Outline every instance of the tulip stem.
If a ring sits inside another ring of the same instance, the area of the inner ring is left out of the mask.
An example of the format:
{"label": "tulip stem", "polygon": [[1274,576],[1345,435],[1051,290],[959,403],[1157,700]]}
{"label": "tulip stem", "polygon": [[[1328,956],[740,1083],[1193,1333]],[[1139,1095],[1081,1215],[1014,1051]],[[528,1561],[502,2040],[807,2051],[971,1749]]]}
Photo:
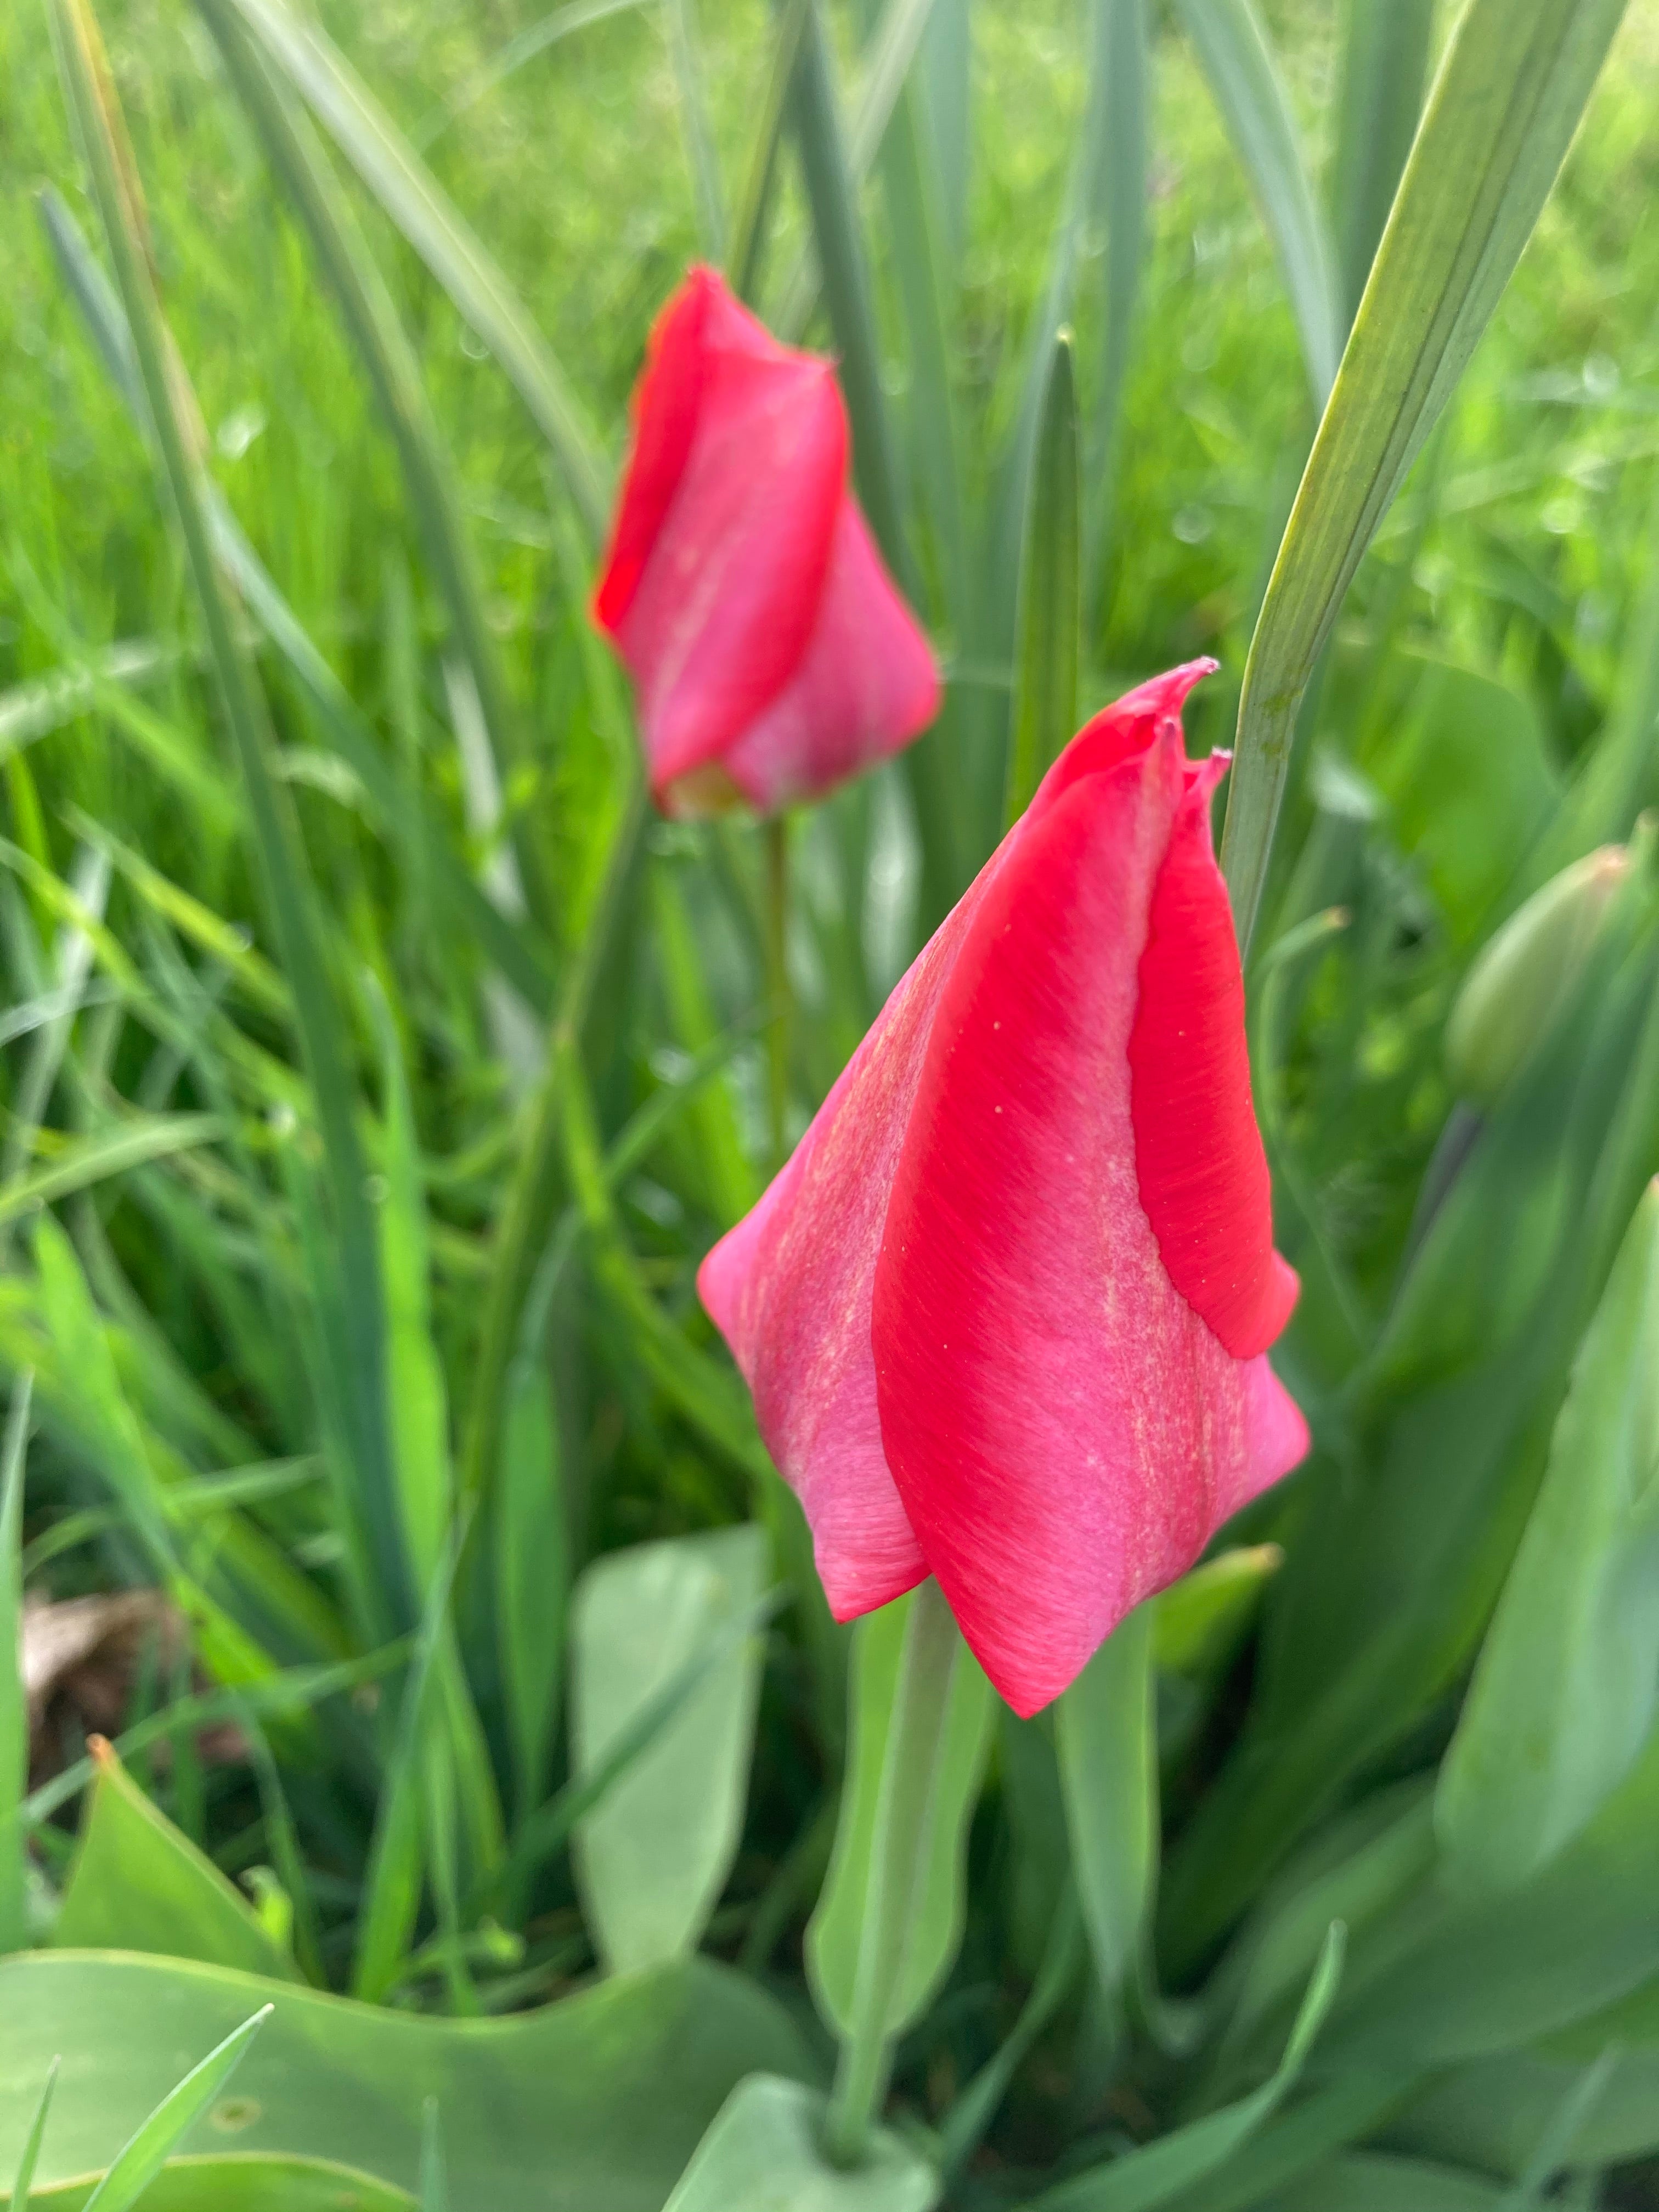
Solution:
{"label": "tulip stem", "polygon": [[789,887],[788,823],[786,817],[778,814],[767,821],[764,832],[766,850],[765,959],[769,1018],[767,1025],[770,1160],[773,1170],[781,1166],[787,1152],[787,1101],[792,1007],[787,964],[787,934]]}
{"label": "tulip stem", "polygon": [[915,1590],[906,1626],[876,1808],[868,1881],[853,1987],[853,1999],[826,2123],[825,2150],[832,2162],[847,2168],[861,2161],[888,2082],[909,1938],[915,1925],[927,1863],[936,1778],[944,1743],[945,1716],[957,1659],[963,1648],[951,1613],[936,1582],[929,1578]]}

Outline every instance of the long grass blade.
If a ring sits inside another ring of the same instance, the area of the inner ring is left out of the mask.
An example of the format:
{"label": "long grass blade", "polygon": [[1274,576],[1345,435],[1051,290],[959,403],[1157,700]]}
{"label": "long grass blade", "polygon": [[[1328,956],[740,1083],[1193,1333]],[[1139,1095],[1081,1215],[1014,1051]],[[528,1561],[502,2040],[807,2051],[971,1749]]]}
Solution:
{"label": "long grass blade", "polygon": [[183,403],[174,355],[150,271],[136,176],[88,0],[52,0],[52,20],[66,94],[77,124],[128,323],[161,475],[180,533],[202,614],[221,700],[240,762],[267,905],[295,1001],[306,1065],[316,1103],[337,1241],[343,1340],[336,1348],[347,1381],[356,1478],[378,1567],[378,1592],[394,1623],[410,1617],[410,1584],[397,1519],[383,1417],[384,1323],[376,1235],[356,1122],[356,1101],[340,1022],[322,949],[322,932],[290,798],[272,771],[273,738],[212,541],[196,428]]}
{"label": "long grass blade", "polygon": [[1333,252],[1322,210],[1313,191],[1285,88],[1253,0],[1178,0],[1179,10],[1276,245],[1296,318],[1315,405],[1322,407],[1334,379],[1340,345]]}
{"label": "long grass blade", "polygon": [[70,1142],[47,1164],[0,1186],[0,1225],[8,1224],[41,1206],[134,1169],[220,1139],[226,1132],[222,1120],[212,1115],[179,1115],[142,1118]]}
{"label": "long grass blade", "polygon": [[27,2212],[46,2127],[62,2063],[60,2056],[54,2056],[37,2104],[12,2185],[9,2205],[12,2212]]}
{"label": "long grass blade", "polygon": [[1117,430],[1138,324],[1147,245],[1147,185],[1150,155],[1150,71],[1146,0],[1113,0],[1105,36],[1105,136],[1098,191],[1106,228],[1105,327],[1098,379],[1090,415],[1085,458],[1085,482],[1093,489],[1085,511],[1086,571],[1091,606],[1112,528]]}
{"label": "long grass blade", "polygon": [[1542,209],[1625,10],[1625,0],[1470,0],[1444,58],[1396,198],[1275,563],[1247,662],[1222,855],[1241,944],[1248,945],[1261,894],[1299,707],[1346,591],[1374,532],[1472,354]]}
{"label": "long grass blade", "polygon": [[275,2008],[268,2003],[253,2014],[198,2063],[141,2124],[86,2200],[86,2212],[130,2212],[208,2108],[217,2100],[258,2031]]}
{"label": "long grass blade", "polygon": [[757,297],[779,147],[788,112],[790,97],[811,0],[788,0],[778,16],[771,46],[769,63],[742,197],[734,222],[727,263],[728,277],[737,295],[752,307]]}
{"label": "long grass blade", "polygon": [[615,15],[649,4],[649,0],[567,0],[568,3],[556,9],[510,40],[477,69],[471,72],[413,134],[413,143],[424,153],[447,127],[524,65],[577,31]]}
{"label": "long grass blade", "polygon": [[663,0],[667,37],[677,85],[680,114],[692,176],[702,251],[709,261],[723,262],[726,250],[726,222],[722,185],[708,113],[693,0]]}
{"label": "long grass blade", "polygon": [[33,1377],[27,1372],[14,1383],[3,1445],[0,1449],[0,1956],[27,1948],[29,1934],[27,1903],[25,1838],[17,1812],[27,1789],[29,1741],[27,1705],[21,1668],[22,1604],[21,1540],[24,1474]]}
{"label": "long grass blade", "polygon": [[282,73],[295,84],[343,153],[509,377],[548,441],[590,540],[596,547],[603,539],[609,512],[609,471],[579,401],[545,341],[494,260],[442,192],[418,157],[319,27],[276,0],[234,0],[246,23]]}
{"label": "long grass blade", "polygon": [[1005,819],[1010,826],[1027,807],[1043,775],[1076,726],[1079,667],[1081,562],[1078,433],[1070,334],[1062,331],[1054,347],[1030,484],[1019,593],[1019,645]]}

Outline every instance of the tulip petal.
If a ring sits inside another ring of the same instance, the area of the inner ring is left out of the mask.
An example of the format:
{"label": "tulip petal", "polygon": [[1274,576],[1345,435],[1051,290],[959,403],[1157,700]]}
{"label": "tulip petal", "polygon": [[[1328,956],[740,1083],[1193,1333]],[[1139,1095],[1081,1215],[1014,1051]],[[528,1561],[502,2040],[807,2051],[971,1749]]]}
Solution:
{"label": "tulip petal", "polygon": [[1007,1702],[1029,1715],[1064,1689],[1120,1618],[1190,1565],[1222,1517],[1301,1456],[1306,1432],[1266,1364],[1237,1361],[1171,1280],[1140,1198],[1128,1056],[1152,896],[1189,783],[1177,725],[1167,706],[1127,727],[1105,718],[1076,744],[1095,772],[1067,756],[986,879],[937,1000],[889,1204],[871,1305],[881,1441],[907,1515],[967,1638]]}
{"label": "tulip petal", "polygon": [[624,496],[614,562],[594,601],[598,618],[619,607],[610,629],[635,680],[654,794],[665,804],[676,783],[714,759],[742,734],[794,677],[816,625],[847,483],[848,425],[832,364],[779,345],[720,285],[703,286],[695,319],[668,322],[642,400],[639,441],[647,458],[639,489]]}
{"label": "tulip petal", "polygon": [[599,629],[616,635],[630,605],[689,459],[704,388],[704,329],[719,283],[712,270],[696,268],[656,319],[647,342],[646,367],[631,403],[634,437],[601,577],[593,593],[592,612]]}
{"label": "tulip petal", "polygon": [[849,494],[841,507],[818,620],[796,673],[725,757],[724,765],[752,806],[766,812],[841,781],[901,749],[933,720],[938,710],[939,687],[933,656],[910,612],[883,566],[860,511]]}
{"label": "tulip petal", "polygon": [[1225,885],[1212,854],[1209,799],[1224,759],[1190,769],[1169,848],[1152,890],[1146,943],[1139,964],[1139,1006],[1127,1048],[1139,1196],[1172,1282],[1237,1359],[1264,1352],[1287,1322],[1299,1287],[1294,1272],[1273,1252],[1270,1176],[1251,1099],[1241,965]]}

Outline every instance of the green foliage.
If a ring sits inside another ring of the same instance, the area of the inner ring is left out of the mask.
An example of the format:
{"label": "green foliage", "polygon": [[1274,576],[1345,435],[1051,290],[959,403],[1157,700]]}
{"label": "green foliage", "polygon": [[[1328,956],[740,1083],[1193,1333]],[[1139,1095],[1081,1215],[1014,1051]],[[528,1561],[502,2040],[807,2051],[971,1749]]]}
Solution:
{"label": "green foliage", "polygon": [[[1659,1110],[1659,896],[1640,809],[1659,798],[1659,511],[1652,421],[1654,12],[1638,3],[1553,204],[1538,220],[1622,14],[1620,0],[1400,0],[708,4],[583,0],[536,21],[199,0],[190,34],[133,1],[52,0],[56,58],[21,16],[0,21],[7,177],[46,182],[40,222],[1,239],[0,585],[0,1362],[10,1401],[0,1534],[0,2180],[38,2205],[565,2207],[582,2212],[996,2212],[1520,2207],[1659,2149],[1649,1357]],[[695,1268],[795,1133],[1077,720],[1132,680],[1209,650],[1231,671],[1191,703],[1194,746],[1222,742],[1245,672],[1226,854],[1250,960],[1252,1075],[1302,1308],[1274,1357],[1311,1419],[1314,1459],[1109,1643],[1053,1715],[1013,1723],[927,1588],[844,1634],[695,1291]],[[860,496],[940,650],[946,705],[921,744],[780,836],[649,819],[622,682],[585,612],[648,321],[694,252],[720,257],[775,329],[841,354]],[[1608,840],[1630,857],[1492,1079],[1453,1106],[1448,1012],[1506,963],[1530,893]],[[170,1630],[108,1668],[115,1717],[19,1693],[20,1601],[163,1591]]]}

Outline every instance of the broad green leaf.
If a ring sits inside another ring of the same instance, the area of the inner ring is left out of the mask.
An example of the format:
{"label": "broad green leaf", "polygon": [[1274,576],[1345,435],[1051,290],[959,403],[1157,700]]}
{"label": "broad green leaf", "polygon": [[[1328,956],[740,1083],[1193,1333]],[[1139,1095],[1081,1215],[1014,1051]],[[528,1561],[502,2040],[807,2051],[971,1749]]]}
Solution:
{"label": "broad green leaf", "polygon": [[282,0],[234,0],[245,21],[277,68],[296,85],[352,166],[514,383],[554,453],[577,512],[594,546],[603,540],[609,500],[608,471],[580,404],[544,340],[500,269],[319,26],[290,11]]}
{"label": "broad green leaf", "polygon": [[1004,822],[1011,825],[1024,811],[1045,772],[1076,730],[1080,624],[1081,554],[1079,459],[1070,333],[1063,331],[1054,340],[1030,477],[1018,598],[1017,672]]}
{"label": "broad green leaf", "polygon": [[1584,2055],[1566,2056],[1551,2044],[1537,2052],[1519,2052],[1472,2063],[1443,2076],[1389,2127],[1389,2144],[1429,2157],[1453,2159],[1519,2178],[1534,2158],[1551,2119],[1585,2080],[1599,2055],[1609,2063],[1575,2130],[1571,2157],[1576,2166],[1610,2165],[1659,2152],[1659,2047],[1623,2048],[1606,2018],[1571,2031],[1560,2041],[1577,2045]]}
{"label": "broad green leaf", "polygon": [[288,789],[273,773],[274,740],[262,694],[235,617],[233,588],[222,574],[211,530],[196,422],[185,404],[148,254],[136,175],[98,32],[86,0],[53,0],[50,16],[59,70],[91,178],[127,319],[162,481],[182,537],[222,704],[237,751],[265,897],[295,1009],[323,1141],[343,1341],[331,1346],[343,1372],[342,1401],[351,1409],[354,1469],[377,1561],[379,1589],[395,1623],[409,1618],[411,1595],[396,1521],[383,1420],[383,1328],[381,1287],[344,1036],[323,951],[323,925]]}
{"label": "broad green leaf", "polygon": [[1434,0],[1345,0],[1332,212],[1344,326],[1351,323],[1358,307],[1419,122],[1426,82]]}
{"label": "broad green leaf", "polygon": [[1443,1764],[1436,1801],[1436,1826],[1449,1880],[1476,1887],[1510,1887],[1547,1863],[1593,1816],[1638,1757],[1659,1704],[1659,1186],[1644,1196],[1580,1352],[1553,1441],[1548,1468],[1476,1668],[1455,1736]]}
{"label": "broad green leaf", "polygon": [[940,2176],[911,2147],[884,2130],[875,2135],[864,2160],[854,2170],[839,2169],[827,2163],[822,2149],[825,2100],[815,2090],[769,2075],[754,2075],[737,2087],[713,2124],[665,2205],[664,2212],[930,2212],[940,2196]]}
{"label": "broad green leaf", "polygon": [[1332,2023],[1326,2053],[1334,2063],[1409,2063],[1425,2069],[1525,2046],[1601,2010],[1659,1974],[1659,1904],[1650,1878],[1651,1839],[1659,1810],[1659,1735],[1656,1733],[1629,1776],[1583,1830],[1531,1880],[1502,1892],[1455,1892],[1447,1881],[1413,1899],[1408,1912],[1356,1942],[1354,1979]]}
{"label": "broad green leaf", "polygon": [[[142,2199],[143,2212],[414,2212],[415,2198],[360,2171],[315,2159],[232,2155],[191,2155],[170,2160],[149,2185]],[[85,2212],[96,2181],[73,2179],[36,2191],[29,2201],[31,2212]],[[0,2197],[0,2209],[10,2212],[14,2199]]]}
{"label": "broad green leaf", "polygon": [[1455,945],[1466,948],[1477,939],[1516,872],[1518,860],[1532,845],[1559,804],[1560,787],[1540,716],[1525,694],[1488,675],[1425,653],[1402,656],[1401,672],[1415,672],[1410,698],[1382,744],[1360,763],[1391,805],[1393,826],[1401,847],[1419,860],[1441,908]]}
{"label": "broad green leaf", "polygon": [[1392,2071],[1364,2069],[1343,2075],[1313,2088],[1269,2119],[1224,2166],[1168,2199],[1169,2212],[1256,2212],[1272,2202],[1273,2190],[1287,2186],[1359,2142],[1370,2139],[1409,2099],[1413,2079]]}
{"label": "broad green leaf", "polygon": [[1160,1831],[1153,1664],[1154,1608],[1143,1604],[1119,1625],[1057,1704],[1055,1736],[1075,1882],[1101,1987],[1114,2005],[1121,2005],[1145,1965],[1158,1857]]}
{"label": "broad green leaf", "polygon": [[14,1383],[0,1462],[0,1955],[25,1948],[29,1940],[26,1879],[26,1841],[18,1811],[28,1788],[29,1724],[21,1659],[23,1578],[21,1562],[22,1506],[33,1376],[27,1372]]}
{"label": "broad green leaf", "polygon": [[236,2084],[236,2098],[207,2120],[216,2142],[241,2152],[331,2159],[407,2190],[416,2184],[426,2101],[435,2099],[442,2113],[453,2202],[501,2212],[658,2212],[711,2120],[738,2080],[758,2069],[809,2078],[805,2053],[787,2014],[754,1984],[702,1959],[607,1983],[540,2010],[495,2021],[454,2021],[380,2009],[204,1966],[94,1954],[46,1953],[0,1963],[0,2175],[11,2173],[53,2050],[74,2056],[61,2079],[42,2158],[43,2184],[98,2171],[199,2051],[269,1996],[276,2008]]}
{"label": "broad green leaf", "polygon": [[[982,1778],[995,1706],[994,1693],[932,1585],[924,1585],[929,1614],[944,1615],[933,1641],[942,1644],[935,1728],[904,1730],[905,1714],[895,1702],[918,1594],[902,1597],[860,1621],[853,1641],[849,1753],[835,1846],[826,1884],[806,1932],[806,1962],[813,1993],[825,2018],[843,2035],[854,2025],[866,1952],[886,1944],[889,1981],[880,2024],[894,2037],[921,2015],[954,1962],[964,1923],[967,1833]],[[882,1862],[896,1792],[919,1793],[927,1808],[913,1888],[892,1897]]]}
{"label": "broad green leaf", "polygon": [[1243,2098],[1178,2128],[1170,2134],[1052,2187],[1030,2201],[1029,2212],[1152,2212],[1226,2167],[1271,2118],[1295,2084],[1335,1994],[1343,1961],[1343,1932],[1339,1923],[1331,1926],[1278,2069],[1266,2083]]}
{"label": "broad green leaf", "polygon": [[1254,2047],[1265,2025],[1286,2011],[1317,1957],[1329,1925],[1340,1920],[1354,1940],[1418,1889],[1431,1875],[1436,1862],[1431,1797],[1426,1784],[1413,1781],[1374,1792],[1310,1844],[1269,1887],[1211,1985],[1211,1996],[1231,2002],[1222,2046],[1224,2054]]}
{"label": "broad green leaf", "polygon": [[1279,254],[1295,316],[1315,406],[1322,408],[1335,377],[1340,340],[1333,253],[1324,217],[1312,188],[1284,85],[1253,0],[1178,0],[1178,9],[1259,203]]}
{"label": "broad green leaf", "polygon": [[184,2142],[240,2067],[248,2047],[270,2015],[271,2007],[268,2001],[198,2062],[161,2100],[132,2133],[87,2200],[87,2212],[129,2212],[173,2154]]}
{"label": "broad green leaf", "polygon": [[1468,0],[1434,86],[1280,547],[1247,662],[1222,854],[1241,941],[1248,945],[1256,915],[1300,703],[1352,577],[1377,527],[1474,349],[1547,198],[1625,9],[1625,0]]}
{"label": "broad green leaf", "polygon": [[79,1841],[52,1939],[57,1948],[73,1949],[107,1948],[193,1960],[280,1979],[294,1978],[292,1956],[273,1940],[246,1899],[137,1787],[106,1743],[93,1740],[96,1777],[86,1802]]}
{"label": "broad green leaf", "polygon": [[[625,1972],[668,1961],[695,1948],[721,1893],[739,1841],[746,1798],[763,1651],[752,1638],[732,1650],[578,1827],[575,1861],[584,1906],[600,1955],[611,1972]],[[762,1595],[769,1567],[763,1532],[749,1528],[665,1540],[608,1555],[588,1568],[576,1585],[571,1607],[571,1719],[574,1770],[578,1778],[599,1767],[644,1708],[714,1634],[751,1608]]]}
{"label": "broad green leaf", "polygon": [[1358,2152],[1318,2167],[1290,2190],[1270,2199],[1263,2212],[1504,2212],[1508,2201],[1502,2188],[1478,2174],[1431,2166],[1418,2160]]}

